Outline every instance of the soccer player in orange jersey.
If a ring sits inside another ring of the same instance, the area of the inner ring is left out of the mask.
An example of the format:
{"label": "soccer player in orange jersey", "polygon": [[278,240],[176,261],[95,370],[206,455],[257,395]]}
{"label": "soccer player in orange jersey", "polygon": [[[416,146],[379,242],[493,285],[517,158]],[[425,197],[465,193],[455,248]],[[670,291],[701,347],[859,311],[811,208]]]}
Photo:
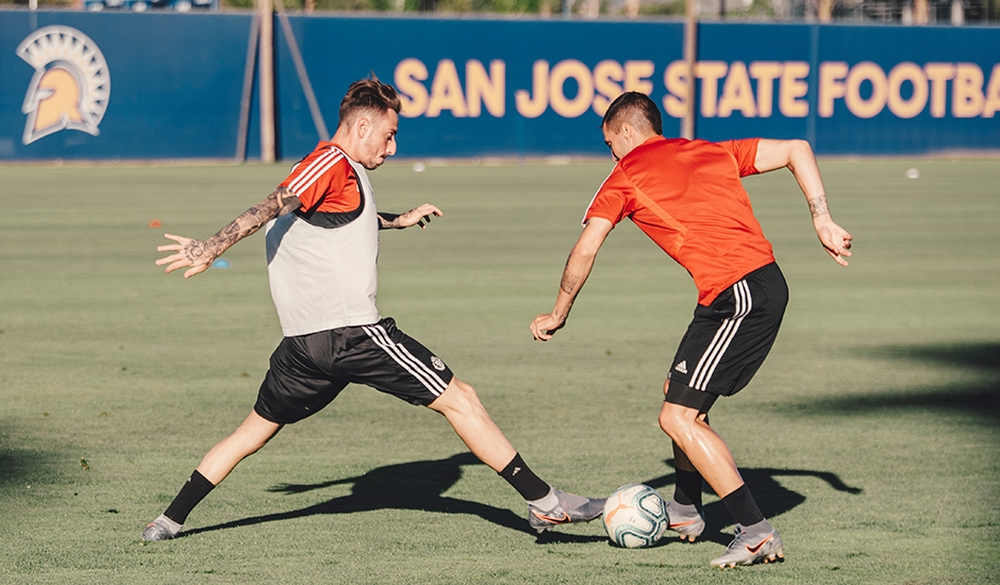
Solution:
{"label": "soccer player in orange jersey", "polygon": [[254,408],[242,424],[207,453],[165,512],[146,527],[141,538],[147,542],[175,538],[192,509],[245,458],[263,447],[284,425],[300,421],[324,408],[350,383],[363,384],[442,414],[474,455],[500,474],[527,502],[530,528],[541,532],[563,523],[593,520],[602,513],[604,500],[587,498],[555,489],[532,472],[488,414],[472,387],[456,378],[443,360],[398,328],[394,320],[380,315],[375,304],[377,287],[378,230],[424,226],[431,216],[443,215],[438,208],[427,203],[400,215],[378,212],[366,170],[374,170],[395,153],[400,101],[394,88],[373,78],[353,83],[341,103],[338,128],[331,142],[321,142],[269,196],[206,241],[167,234],[175,243],[158,247],[161,252],[174,252],[155,263],[166,266],[166,272],[188,267],[185,278],[205,271],[226,249],[265,225],[269,280],[284,337],[272,356]]}
{"label": "soccer player in orange jersey", "polygon": [[667,508],[670,526],[684,540],[693,541],[705,527],[701,506],[701,490],[703,479],[718,494],[736,522],[736,536],[724,554],[709,563],[721,568],[783,559],[782,539],[762,514],[740,475],[728,446],[708,424],[707,412],[719,396],[731,396],[746,386],[766,357],[776,337],[787,301],[787,286],[754,214],[740,177],[787,167],[793,173],[808,202],[817,236],[828,254],[839,264],[847,267],[852,237],[831,219],[818,165],[806,141],[753,139],[717,143],[663,138],[660,109],[645,93],[627,92],[613,101],[601,124],[605,140],[617,164],[594,197],[585,214],[583,230],[566,263],[554,309],[535,318],[530,327],[535,340],[547,341],[564,326],[574,301],[591,272],[598,251],[614,226],[627,217],[691,274],[698,289],[698,305],[669,369],[659,423],[673,443],[677,478],[674,495]]}

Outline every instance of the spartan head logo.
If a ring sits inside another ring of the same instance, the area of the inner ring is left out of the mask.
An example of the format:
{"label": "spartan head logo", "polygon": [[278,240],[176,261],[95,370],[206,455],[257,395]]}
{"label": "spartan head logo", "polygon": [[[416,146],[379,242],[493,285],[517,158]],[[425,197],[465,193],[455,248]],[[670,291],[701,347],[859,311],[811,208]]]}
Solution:
{"label": "spartan head logo", "polygon": [[110,77],[104,56],[94,42],[82,32],[70,27],[56,25],[39,29],[23,40],[16,50],[18,56],[36,69],[26,94],[22,109],[27,118],[22,144],[27,145],[50,134],[66,129],[82,131],[95,136],[99,134],[98,126],[104,116],[110,95]]}

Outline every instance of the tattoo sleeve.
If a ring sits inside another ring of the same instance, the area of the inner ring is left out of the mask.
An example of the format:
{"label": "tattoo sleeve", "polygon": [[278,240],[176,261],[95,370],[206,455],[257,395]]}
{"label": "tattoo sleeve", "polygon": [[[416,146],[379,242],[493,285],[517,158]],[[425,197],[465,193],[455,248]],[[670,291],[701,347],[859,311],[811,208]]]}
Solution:
{"label": "tattoo sleeve", "polygon": [[821,196],[808,201],[809,207],[813,218],[829,213],[827,199],[825,196]]}
{"label": "tattoo sleeve", "polygon": [[238,241],[256,232],[268,221],[274,218],[291,212],[300,207],[299,199],[293,192],[285,187],[279,187],[261,202],[249,209],[227,225],[214,236],[201,244],[205,251],[217,257]]}
{"label": "tattoo sleeve", "polygon": [[399,227],[397,219],[400,214],[395,214],[384,212],[378,212],[377,214],[379,221],[379,229],[394,229]]}
{"label": "tattoo sleeve", "polygon": [[570,272],[569,269],[570,262],[573,257],[573,253],[571,252],[570,256],[567,258],[560,284],[560,289],[564,292],[574,298],[577,291],[578,285],[580,284],[581,278],[577,275]]}
{"label": "tattoo sleeve", "polygon": [[569,295],[573,296],[580,281],[579,277],[568,272],[564,271],[564,273],[561,280],[560,287],[562,291]]}
{"label": "tattoo sleeve", "polygon": [[271,194],[277,196],[280,202],[280,205],[277,216],[282,216],[292,212],[302,207],[299,199],[292,191],[285,187],[280,187]]}

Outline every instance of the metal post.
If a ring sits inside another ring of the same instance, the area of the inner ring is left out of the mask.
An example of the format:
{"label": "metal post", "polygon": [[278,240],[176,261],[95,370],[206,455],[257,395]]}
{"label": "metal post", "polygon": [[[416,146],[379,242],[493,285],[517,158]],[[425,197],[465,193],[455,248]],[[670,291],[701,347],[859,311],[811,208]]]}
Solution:
{"label": "metal post", "polygon": [[686,0],[686,16],[684,28],[684,40],[683,55],[687,66],[688,80],[687,102],[688,106],[681,124],[681,137],[694,140],[695,134],[696,106],[696,86],[695,71],[697,60],[697,13],[696,0]]}
{"label": "metal post", "polygon": [[246,162],[246,148],[249,129],[251,101],[252,97],[253,77],[256,65],[256,56],[259,43],[260,15],[256,13],[252,16],[244,72],[244,81],[242,90],[235,159],[239,162]]}
{"label": "metal post", "polygon": [[330,137],[317,100],[300,51],[289,20],[282,4],[278,2],[277,7],[278,16],[281,23],[287,45],[295,66],[318,136],[323,141],[329,141]]}
{"label": "metal post", "polygon": [[274,98],[273,11],[272,0],[257,0],[260,14],[260,84],[259,93],[260,97],[261,151],[261,160],[266,163],[274,162],[276,157],[275,140],[275,115]]}
{"label": "metal post", "polygon": [[951,24],[957,26],[961,26],[965,24],[964,12],[964,8],[962,0],[952,0],[951,9]]}

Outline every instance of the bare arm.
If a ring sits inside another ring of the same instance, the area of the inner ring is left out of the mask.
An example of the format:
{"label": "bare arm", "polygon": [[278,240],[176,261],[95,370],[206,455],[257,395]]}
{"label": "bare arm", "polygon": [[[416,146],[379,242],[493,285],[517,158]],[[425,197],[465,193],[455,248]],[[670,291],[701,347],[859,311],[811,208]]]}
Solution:
{"label": "bare arm", "polygon": [[563,273],[555,305],[551,313],[538,315],[530,327],[535,340],[546,341],[564,326],[574,302],[592,270],[598,252],[613,227],[612,222],[602,218],[591,218],[584,229],[569,255]]}
{"label": "bare arm", "polygon": [[833,221],[829,209],[824,187],[816,159],[808,142],[801,140],[778,140],[760,139],[754,166],[762,172],[787,167],[796,179],[808,203],[817,235],[828,254],[843,267],[848,265],[846,258],[851,257],[852,236]]}
{"label": "bare arm", "polygon": [[252,207],[231,222],[209,239],[202,241],[170,234],[164,234],[168,238],[178,243],[159,246],[157,250],[163,252],[172,251],[177,253],[157,260],[156,265],[167,265],[165,271],[168,273],[180,268],[191,266],[184,274],[185,279],[204,271],[232,245],[257,231],[268,221],[274,218],[291,212],[300,207],[299,199],[294,193],[285,187],[279,187],[260,203]]}

